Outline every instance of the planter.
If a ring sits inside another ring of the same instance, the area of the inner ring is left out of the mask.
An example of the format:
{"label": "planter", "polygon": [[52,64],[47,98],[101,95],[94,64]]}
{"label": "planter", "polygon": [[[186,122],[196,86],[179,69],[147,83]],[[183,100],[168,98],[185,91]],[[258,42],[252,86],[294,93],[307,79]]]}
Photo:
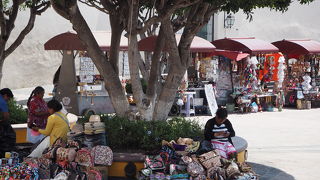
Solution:
{"label": "planter", "polygon": [[[114,152],[114,159],[113,164],[109,167],[104,166],[100,166],[99,169],[103,170],[104,173],[105,171],[111,180],[113,176],[115,178],[125,177],[125,168],[129,162],[133,162],[135,164],[137,172],[144,168],[144,163],[145,157],[143,153],[132,153],[134,152],[126,153],[120,153]],[[232,140],[237,151],[237,158],[238,162],[245,162],[247,158],[247,150],[246,150],[248,145],[246,140],[240,137],[233,137]],[[27,128],[27,124],[15,124],[17,125],[12,125],[17,135],[17,144],[26,143]],[[106,174],[102,175],[106,177]]]}

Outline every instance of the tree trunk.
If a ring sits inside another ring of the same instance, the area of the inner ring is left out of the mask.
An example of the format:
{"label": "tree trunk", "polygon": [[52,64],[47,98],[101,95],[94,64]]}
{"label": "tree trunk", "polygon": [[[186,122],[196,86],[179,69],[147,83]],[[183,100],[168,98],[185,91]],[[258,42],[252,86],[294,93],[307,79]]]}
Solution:
{"label": "tree trunk", "polygon": [[139,64],[138,62],[140,57],[138,47],[137,31],[138,19],[138,2],[131,0],[131,5],[129,13],[132,16],[129,16],[128,22],[129,26],[128,28],[129,38],[128,53],[128,57],[130,70],[130,74],[133,93],[134,98],[139,111],[143,119],[148,119],[148,117],[144,117],[148,114],[147,112],[150,106],[150,101],[148,101],[145,97],[142,86],[140,78]]}
{"label": "tree trunk", "polygon": [[[73,26],[73,28],[77,33],[79,37],[82,41],[87,46],[87,50],[89,55],[93,61],[99,71],[104,78],[105,85],[108,92],[117,115],[122,116],[126,116],[129,110],[129,104],[125,95],[124,89],[122,87],[121,82],[118,75],[109,61],[107,61],[105,56],[103,52],[102,52],[91,31],[79,10],[77,4],[76,4],[68,8],[63,9],[60,5],[54,6],[55,10],[59,12],[59,14],[68,19],[69,19]],[[51,1],[54,3],[56,1]]]}
{"label": "tree trunk", "polygon": [[178,88],[179,87],[182,80],[185,72],[186,72],[186,68],[180,67],[181,68],[176,68],[172,69],[169,73],[164,86],[158,99],[154,110],[153,116],[153,120],[166,120],[173,104]]}
{"label": "tree trunk", "polygon": [[2,88],[1,82],[2,83],[3,72],[3,68],[4,60],[5,60],[2,54],[2,57],[0,52],[0,87]]}
{"label": "tree trunk", "polygon": [[119,55],[121,36],[124,29],[119,22],[121,17],[117,14],[115,15],[109,15],[110,22],[111,26],[111,33],[112,31],[111,37],[110,56],[109,58],[112,65],[115,71],[118,75],[119,77]]}

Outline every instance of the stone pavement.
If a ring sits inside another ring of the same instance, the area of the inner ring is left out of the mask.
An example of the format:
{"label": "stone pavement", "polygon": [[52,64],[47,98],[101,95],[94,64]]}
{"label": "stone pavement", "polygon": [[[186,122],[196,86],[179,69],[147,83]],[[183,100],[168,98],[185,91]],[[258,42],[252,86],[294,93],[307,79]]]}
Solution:
{"label": "stone pavement", "polygon": [[[320,180],[320,109],[304,110],[286,109],[281,112],[269,112],[245,114],[231,114],[228,118],[232,123],[237,135],[246,139],[249,145],[248,150],[248,160],[259,175],[261,180],[295,180]],[[191,119],[199,121],[203,126],[210,117],[208,116],[200,116],[198,117],[191,117]]]}

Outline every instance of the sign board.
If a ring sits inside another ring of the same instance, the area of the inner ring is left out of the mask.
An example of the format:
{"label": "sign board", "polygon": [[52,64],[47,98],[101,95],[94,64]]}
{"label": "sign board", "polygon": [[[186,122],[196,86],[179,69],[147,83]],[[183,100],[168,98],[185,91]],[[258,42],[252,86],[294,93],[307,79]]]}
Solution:
{"label": "sign board", "polygon": [[86,57],[80,57],[80,74],[79,72],[80,77],[80,81],[82,82],[89,83],[93,83],[94,69],[94,64],[92,60],[90,59],[92,58]]}
{"label": "sign board", "polygon": [[218,107],[215,95],[213,88],[214,87],[210,84],[206,84],[205,87],[205,92],[206,96],[210,111],[212,116],[215,116],[215,114],[218,109]]}

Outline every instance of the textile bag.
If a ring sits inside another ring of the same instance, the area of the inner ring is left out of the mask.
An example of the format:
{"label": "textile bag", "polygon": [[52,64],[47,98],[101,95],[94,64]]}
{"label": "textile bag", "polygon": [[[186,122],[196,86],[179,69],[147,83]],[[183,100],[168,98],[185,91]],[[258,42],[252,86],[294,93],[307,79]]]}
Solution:
{"label": "textile bag", "polygon": [[219,153],[215,151],[210,151],[210,152],[203,154],[199,156],[199,160],[203,166],[207,169],[209,169],[213,167],[219,167],[221,166],[220,157]]}
{"label": "textile bag", "polygon": [[59,161],[65,161],[70,162],[74,161],[76,156],[76,152],[74,148],[58,148],[56,154],[57,155],[56,160]]}
{"label": "textile bag", "polygon": [[93,157],[92,159],[91,152],[89,150],[82,148],[84,149],[78,150],[76,154],[75,163],[76,161],[79,165],[88,167],[92,167],[94,164]]}
{"label": "textile bag", "polygon": [[196,157],[191,157],[193,158],[186,156],[184,156],[181,158],[183,162],[187,165],[187,170],[188,174],[189,174],[193,177],[197,177],[201,176],[205,174],[205,171],[201,164],[199,163]]}
{"label": "textile bag", "polygon": [[100,172],[95,170],[91,170],[87,173],[88,175],[88,180],[102,180],[102,176]]}
{"label": "textile bag", "polygon": [[92,149],[91,153],[92,159],[93,157],[94,164],[100,165],[111,166],[113,161],[113,153],[110,147],[106,146],[97,146]]}
{"label": "textile bag", "polygon": [[161,156],[159,155],[155,156],[146,156],[146,158],[144,164],[145,168],[147,168],[154,171],[159,170],[164,170],[165,168],[165,164]]}
{"label": "textile bag", "polygon": [[205,171],[201,164],[195,161],[192,161],[192,162],[188,164],[187,171],[192,177],[197,177],[205,174]]}
{"label": "textile bag", "polygon": [[32,143],[34,144],[42,140],[45,136],[41,134],[40,133],[33,130],[29,128],[27,128],[27,141]]}

